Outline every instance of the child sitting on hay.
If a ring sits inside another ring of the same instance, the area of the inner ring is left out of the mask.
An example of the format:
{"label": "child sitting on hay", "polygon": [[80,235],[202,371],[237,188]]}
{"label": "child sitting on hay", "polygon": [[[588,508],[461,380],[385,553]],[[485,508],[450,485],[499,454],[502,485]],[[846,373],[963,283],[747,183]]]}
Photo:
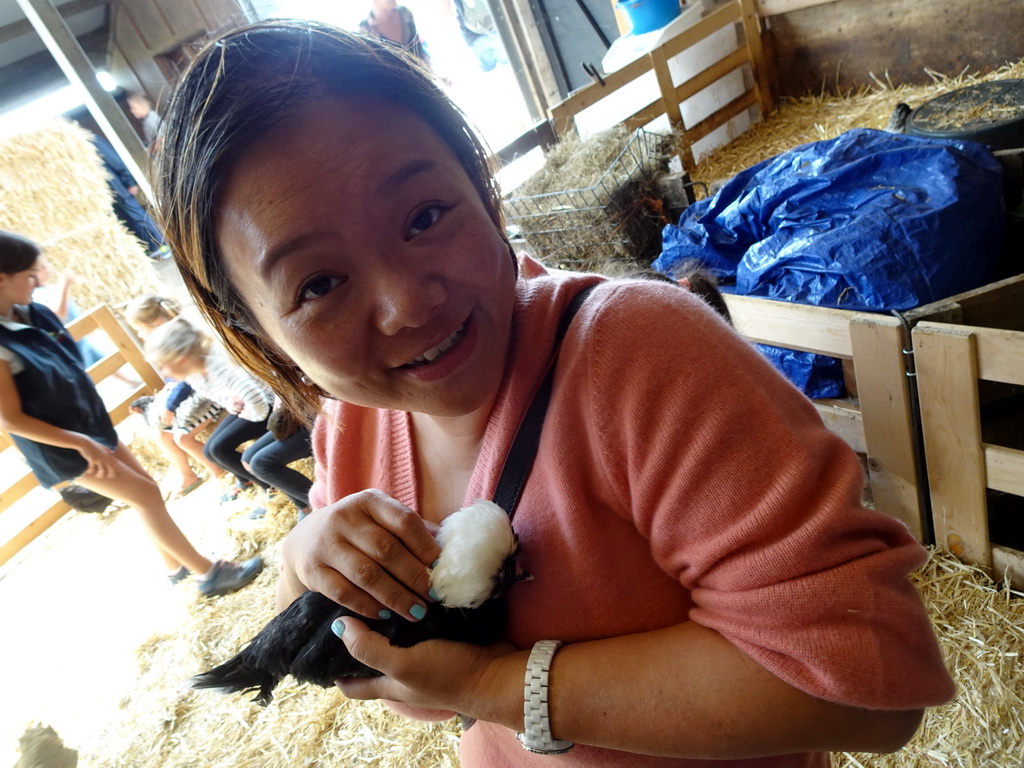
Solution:
{"label": "child sitting on hay", "polygon": [[[172,500],[181,498],[197,488],[203,481],[189,462],[190,457],[205,469],[214,478],[222,477],[226,469],[204,455],[204,446],[198,437],[223,414],[223,408],[194,392],[190,384],[172,379],[166,379],[166,387],[155,397],[155,406],[149,401],[131,403],[133,412],[142,413],[150,425],[156,429],[161,450],[181,475],[181,484],[171,495]],[[135,299],[125,307],[125,319],[144,342],[152,331],[181,314],[181,305],[176,299],[148,293]]]}

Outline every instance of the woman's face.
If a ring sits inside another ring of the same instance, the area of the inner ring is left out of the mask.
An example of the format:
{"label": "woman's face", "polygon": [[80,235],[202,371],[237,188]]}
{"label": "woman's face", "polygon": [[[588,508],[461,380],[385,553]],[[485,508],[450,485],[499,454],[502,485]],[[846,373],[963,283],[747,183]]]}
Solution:
{"label": "woman's face", "polygon": [[0,301],[8,313],[12,305],[25,305],[31,303],[33,291],[39,284],[39,277],[40,261],[38,260],[28,269],[12,273],[0,273]]}
{"label": "woman's face", "polygon": [[216,235],[229,276],[254,316],[264,336],[328,394],[354,404],[447,416],[462,416],[490,406],[501,382],[509,340],[516,281],[512,257],[473,184],[445,143],[416,114],[382,99],[340,98],[303,109],[244,153],[224,183],[217,212]]}

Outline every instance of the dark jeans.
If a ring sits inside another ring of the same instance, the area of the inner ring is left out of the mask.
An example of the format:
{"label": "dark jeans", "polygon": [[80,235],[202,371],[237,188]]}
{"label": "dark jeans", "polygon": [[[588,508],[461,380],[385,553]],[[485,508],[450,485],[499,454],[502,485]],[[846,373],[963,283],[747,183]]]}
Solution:
{"label": "dark jeans", "polygon": [[242,464],[242,455],[237,449],[243,443],[263,436],[267,431],[267,418],[257,422],[245,420],[234,414],[227,414],[206,442],[203,450],[204,456],[235,475],[240,481],[249,480],[266,489],[268,485],[244,468]]}
{"label": "dark jeans", "polygon": [[274,439],[273,435],[268,432],[246,449],[242,455],[242,460],[249,465],[253,475],[282,492],[301,510],[309,505],[308,495],[312,482],[307,476],[286,466],[292,462],[312,455],[309,430],[301,426],[294,434],[280,441]]}

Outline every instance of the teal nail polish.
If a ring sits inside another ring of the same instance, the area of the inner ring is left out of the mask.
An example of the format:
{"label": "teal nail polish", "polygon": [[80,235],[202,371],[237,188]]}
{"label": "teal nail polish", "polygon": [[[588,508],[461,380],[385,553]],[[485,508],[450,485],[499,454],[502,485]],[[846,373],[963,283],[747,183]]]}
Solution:
{"label": "teal nail polish", "polygon": [[439,563],[439,559],[438,559],[434,561],[431,567],[432,569],[437,567]]}
{"label": "teal nail polish", "polygon": [[412,615],[414,619],[419,620],[423,619],[427,612],[424,606],[419,604],[415,604],[410,610],[410,615]]}
{"label": "teal nail polish", "polygon": [[437,601],[439,600],[439,597],[436,592],[433,588],[431,588],[428,593],[428,595],[432,600]]}
{"label": "teal nail polish", "polygon": [[341,638],[343,634],[345,629],[345,625],[343,621],[339,618],[333,621],[331,627],[332,632],[338,637]]}
{"label": "teal nail polish", "polygon": [[378,612],[378,617],[383,620],[391,619],[393,613],[387,609],[383,609]]}

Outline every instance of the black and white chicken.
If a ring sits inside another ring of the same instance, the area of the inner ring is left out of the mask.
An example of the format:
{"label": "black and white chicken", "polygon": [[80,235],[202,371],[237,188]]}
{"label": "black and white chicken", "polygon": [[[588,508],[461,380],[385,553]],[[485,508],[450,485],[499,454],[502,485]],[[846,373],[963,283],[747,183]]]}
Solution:
{"label": "black and white chicken", "polygon": [[398,647],[409,647],[428,639],[438,638],[484,645],[498,641],[504,633],[506,591],[518,577],[515,560],[519,547],[506,512],[491,501],[479,500],[445,518],[436,537],[442,551],[430,575],[431,587],[439,602],[429,605],[425,618],[414,623],[396,615],[386,619],[367,619],[314,592],[306,592],[273,619],[232,659],[191,679],[192,687],[226,692],[258,692],[254,700],[265,707],[273,699],[272,691],[283,677],[290,674],[298,680],[330,688],[341,677],[373,677],[382,674],[352,658],[343,642],[330,629],[335,618],[348,615],[357,617]]}

